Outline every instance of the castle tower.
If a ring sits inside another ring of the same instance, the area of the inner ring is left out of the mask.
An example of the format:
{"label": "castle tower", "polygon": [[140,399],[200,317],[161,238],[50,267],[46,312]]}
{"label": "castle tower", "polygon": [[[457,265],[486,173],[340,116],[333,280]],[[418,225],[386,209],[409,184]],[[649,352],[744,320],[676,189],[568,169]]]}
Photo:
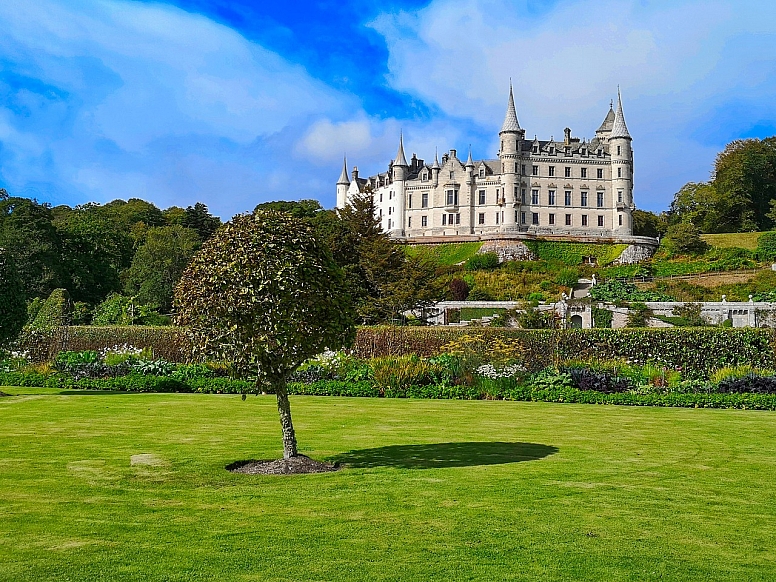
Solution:
{"label": "castle tower", "polygon": [[435,151],[435,159],[433,165],[431,166],[432,174],[432,182],[435,189],[438,185],[439,181],[439,176],[441,168],[438,157],[438,151]]}
{"label": "castle tower", "polygon": [[520,164],[521,144],[525,134],[524,130],[519,125],[514,102],[512,86],[510,81],[510,90],[506,115],[500,133],[500,143],[499,158],[501,162],[501,178],[503,191],[498,196],[503,210],[501,220],[502,230],[517,230],[516,216],[520,207],[519,187],[521,178],[520,171]]}
{"label": "castle tower", "polygon": [[340,176],[337,182],[336,189],[336,207],[342,209],[346,208],[347,202],[347,194],[350,183],[348,177],[346,156],[343,162],[343,168]]}
{"label": "castle tower", "polygon": [[404,236],[405,220],[405,207],[406,181],[409,171],[409,165],[406,160],[403,145],[403,135],[400,134],[400,142],[398,152],[392,166],[393,180],[393,200],[391,216],[391,224],[389,231],[394,238],[400,238]]}
{"label": "castle tower", "polygon": [[612,231],[618,234],[627,235],[632,234],[632,211],[635,207],[633,203],[633,169],[632,140],[625,122],[620,93],[618,86],[618,102],[609,139],[609,149],[611,157],[613,208],[612,213]]}

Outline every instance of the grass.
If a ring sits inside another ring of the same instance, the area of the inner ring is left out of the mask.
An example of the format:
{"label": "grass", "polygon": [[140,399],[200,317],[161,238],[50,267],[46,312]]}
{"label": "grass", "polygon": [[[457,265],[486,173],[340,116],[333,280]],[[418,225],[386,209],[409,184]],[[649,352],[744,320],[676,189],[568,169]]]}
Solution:
{"label": "grass", "polygon": [[701,235],[701,238],[707,242],[711,247],[726,248],[732,247],[753,250],[757,248],[758,239],[764,233],[760,232],[748,232],[744,233],[707,234]]}
{"label": "grass", "polygon": [[409,254],[426,258],[441,266],[451,266],[463,263],[470,258],[477,254],[483,243],[479,242],[470,242],[468,243],[448,243],[436,245],[424,245],[406,246],[404,251]]}
{"label": "grass", "polygon": [[287,477],[232,475],[223,469],[231,461],[280,455],[279,426],[274,398],[226,396],[141,394],[53,394],[35,390],[1,388],[21,395],[0,400],[0,580],[166,580],[264,580],[268,581],[339,580],[591,580],[773,580],[776,576],[776,483],[776,417],[771,413],[482,401],[439,401],[294,397],[292,403],[302,454],[348,462],[349,468],[332,474]]}

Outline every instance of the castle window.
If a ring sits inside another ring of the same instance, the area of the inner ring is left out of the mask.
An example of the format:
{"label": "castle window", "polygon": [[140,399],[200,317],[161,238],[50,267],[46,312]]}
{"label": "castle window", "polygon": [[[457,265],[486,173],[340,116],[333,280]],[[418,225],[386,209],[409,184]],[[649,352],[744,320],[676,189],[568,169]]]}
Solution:
{"label": "castle window", "polygon": [[539,169],[538,165],[533,165],[532,168],[532,175],[537,176],[538,176],[539,170]]}
{"label": "castle window", "polygon": [[597,179],[603,179],[603,170],[602,168],[598,168],[597,171]]}
{"label": "castle window", "polygon": [[620,156],[621,154],[621,146],[617,146],[617,155]]}
{"label": "castle window", "polygon": [[410,193],[408,197],[408,208],[412,209],[412,193]]}
{"label": "castle window", "polygon": [[486,191],[484,190],[479,190],[478,197],[479,195],[478,202],[481,205],[486,203]]}
{"label": "castle window", "polygon": [[583,167],[582,169],[581,167],[581,177],[583,178],[587,178],[587,168]]}
{"label": "castle window", "polygon": [[515,212],[515,223],[519,222],[518,221],[518,215],[519,213],[516,209]]}
{"label": "castle window", "polygon": [[548,204],[551,205],[555,205],[556,201],[556,194],[555,190],[550,190],[548,193]]}
{"label": "castle window", "polygon": [[597,208],[598,206],[600,208],[604,206],[604,193],[602,192],[597,192]]}
{"label": "castle window", "polygon": [[597,153],[598,156],[600,157],[602,155],[603,151],[601,148],[598,148]]}
{"label": "castle window", "polygon": [[622,191],[620,190],[618,190],[618,202],[621,203],[623,202],[623,198]]}
{"label": "castle window", "polygon": [[586,148],[581,148],[580,151],[580,155],[582,156],[586,156],[587,151]]}
{"label": "castle window", "polygon": [[518,173],[518,164],[516,161],[514,164],[514,172],[517,173]]}
{"label": "castle window", "polygon": [[588,204],[588,192],[584,191],[582,192],[581,193],[581,198],[580,202],[581,206],[586,207]]}
{"label": "castle window", "polygon": [[411,228],[412,224],[411,219],[411,217],[408,217],[408,228]]}
{"label": "castle window", "polygon": [[526,224],[526,214],[525,212],[521,212],[520,215],[521,216],[520,220],[521,224]]}
{"label": "castle window", "polygon": [[428,206],[429,193],[424,191],[421,195],[421,207],[423,208],[427,208]]}
{"label": "castle window", "polygon": [[598,226],[600,227],[604,227],[604,216],[600,215],[596,218],[598,218]]}
{"label": "castle window", "polygon": [[532,194],[531,203],[535,205],[539,205],[539,190],[532,190]]}
{"label": "castle window", "polygon": [[526,189],[521,189],[521,203],[524,204],[526,203]]}
{"label": "castle window", "polygon": [[392,227],[392,223],[391,219],[388,219],[387,228],[390,230]]}
{"label": "castle window", "polygon": [[458,190],[446,190],[446,202],[448,206],[458,205]]}
{"label": "castle window", "polygon": [[548,216],[548,221],[549,225],[554,225],[555,223],[555,215],[554,213],[550,213]]}
{"label": "castle window", "polygon": [[379,196],[379,201],[382,202],[383,202],[383,193],[381,192]]}
{"label": "castle window", "polygon": [[449,177],[452,181],[454,179],[455,175],[454,171],[450,171],[449,173]]}
{"label": "castle window", "polygon": [[521,167],[521,172],[524,176],[526,172],[526,168],[525,164],[522,164]]}
{"label": "castle window", "polygon": [[588,226],[588,215],[582,215],[581,219],[582,221],[582,226]]}
{"label": "castle window", "polygon": [[485,172],[484,168],[481,168],[479,171],[479,176],[480,178],[484,178],[485,174]]}
{"label": "castle window", "polygon": [[572,224],[572,215],[570,214],[566,214],[565,217],[565,225],[567,226],[571,226]]}
{"label": "castle window", "polygon": [[532,151],[532,153],[537,154],[539,153],[539,147],[538,145],[534,145]]}
{"label": "castle window", "polygon": [[532,213],[532,224],[535,225],[539,225],[539,214],[537,213]]}
{"label": "castle window", "polygon": [[571,206],[572,202],[572,192],[570,191],[565,191],[564,194],[564,200],[565,206]]}
{"label": "castle window", "polygon": [[518,187],[516,186],[514,186],[514,201],[517,202],[518,198]]}
{"label": "castle window", "polygon": [[495,214],[495,222],[498,226],[499,222],[499,214],[498,210]]}
{"label": "castle window", "polygon": [[483,213],[479,213],[478,218],[478,224],[483,225],[485,224],[485,214]]}
{"label": "castle window", "polygon": [[379,212],[378,217],[381,218],[382,218],[382,209],[379,209]]}
{"label": "castle window", "polygon": [[445,226],[446,226],[447,222],[447,214],[442,213],[442,225]]}
{"label": "castle window", "polygon": [[421,216],[421,226],[423,227],[427,227],[427,216],[423,215],[425,216]]}
{"label": "castle window", "polygon": [[423,181],[427,181],[428,179],[428,175],[425,171],[421,176],[421,180]]}
{"label": "castle window", "polygon": [[550,146],[549,153],[550,155],[554,155],[555,153],[555,148],[553,145],[551,148]]}
{"label": "castle window", "polygon": [[450,214],[449,217],[449,224],[451,225],[456,224],[460,224],[460,214]]}
{"label": "castle window", "polygon": [[620,215],[622,214],[618,215],[619,222],[619,226],[622,226],[623,224],[622,215]]}
{"label": "castle window", "polygon": [[569,167],[565,167],[565,177],[571,177],[571,168]]}
{"label": "castle window", "polygon": [[392,213],[392,207],[389,207],[388,210],[388,215],[390,216]]}
{"label": "castle window", "polygon": [[553,166],[548,166],[548,175],[551,176],[555,176],[555,167]]}
{"label": "castle window", "polygon": [[622,169],[623,168],[619,167],[617,169],[618,178],[621,178],[622,176]]}

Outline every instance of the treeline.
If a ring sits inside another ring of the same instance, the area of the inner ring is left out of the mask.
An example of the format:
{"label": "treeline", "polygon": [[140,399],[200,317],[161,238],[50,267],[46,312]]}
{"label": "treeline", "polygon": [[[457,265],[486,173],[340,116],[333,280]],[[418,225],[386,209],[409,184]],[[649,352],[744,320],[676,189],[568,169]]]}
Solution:
{"label": "treeline", "polygon": [[[42,204],[30,199],[10,196],[5,190],[0,190],[0,246],[7,262],[13,266],[21,294],[33,313],[55,289],[66,289],[75,307],[73,313],[74,323],[90,323],[93,318],[110,319],[110,311],[128,304],[137,304],[137,320],[142,312],[149,316],[168,313],[172,306],[172,291],[183,270],[199,247],[221,224],[220,219],[210,214],[207,207],[201,202],[187,208],[171,207],[163,210],[141,199],[118,200],[102,205],[93,203],[74,207]],[[119,319],[133,316],[121,313]]]}
{"label": "treeline", "polygon": [[[5,190],[0,190],[0,296],[0,325],[6,320],[5,311],[11,312],[11,295],[20,296],[27,305],[26,322],[33,322],[54,290],[64,289],[69,297],[69,323],[85,325],[167,324],[171,321],[174,288],[192,257],[222,223],[201,202],[187,208],[173,207],[163,210],[141,199],[117,200],[103,205],[89,204],[73,208],[66,206],[53,207],[29,199],[9,196]],[[350,292],[362,323],[377,323],[398,319],[405,310],[432,303],[444,295],[435,281],[435,266],[425,259],[407,257],[402,248],[381,230],[370,195],[355,198],[347,210],[324,210],[316,200],[262,203],[253,210],[279,210],[305,220],[330,250],[335,261],[344,269]]]}
{"label": "treeline", "polygon": [[[676,193],[668,211],[658,214],[641,210],[634,211],[634,234],[646,236],[663,236],[672,231],[683,230],[685,237],[688,232],[707,233],[724,233],[766,231],[774,229],[776,225],[776,136],[763,139],[753,139],[737,140],[730,143],[717,156],[709,182],[688,182]],[[681,224],[683,229],[671,228]]]}

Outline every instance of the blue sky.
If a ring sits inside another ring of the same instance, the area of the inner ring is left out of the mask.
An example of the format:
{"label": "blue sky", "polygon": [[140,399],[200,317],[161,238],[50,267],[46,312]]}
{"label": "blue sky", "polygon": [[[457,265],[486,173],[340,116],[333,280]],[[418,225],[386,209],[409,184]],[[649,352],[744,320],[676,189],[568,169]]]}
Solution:
{"label": "blue sky", "polygon": [[331,208],[344,152],[363,175],[385,170],[403,129],[407,151],[432,160],[435,148],[465,150],[471,145],[475,159],[495,157],[510,76],[513,80],[519,118],[529,137],[560,138],[568,125],[576,136],[592,138],[620,84],[635,152],[635,196],[638,207],[662,211],[685,182],[707,180],[716,154],[731,139],[776,135],[776,3],[762,1],[554,0],[475,0],[272,2],[209,0],[138,1],[134,0],[0,0],[0,184],[11,192],[57,205],[140,197],[164,207],[202,201],[224,219],[266,200],[316,198]]}

